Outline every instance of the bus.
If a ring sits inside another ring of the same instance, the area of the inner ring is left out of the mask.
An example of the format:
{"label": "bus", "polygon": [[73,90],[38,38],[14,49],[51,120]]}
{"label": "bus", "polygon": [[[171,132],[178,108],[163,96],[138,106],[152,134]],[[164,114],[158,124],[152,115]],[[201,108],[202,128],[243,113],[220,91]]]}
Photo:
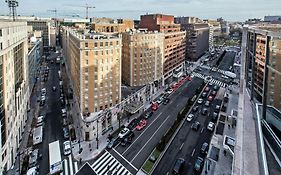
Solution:
{"label": "bus", "polygon": [[39,126],[39,127],[34,128],[33,133],[33,145],[36,145],[42,143],[43,139],[43,126]]}
{"label": "bus", "polygon": [[56,141],[49,144],[49,159],[50,173],[48,174],[52,175],[56,175],[62,172],[63,170],[62,162],[61,158],[60,145],[59,140]]}

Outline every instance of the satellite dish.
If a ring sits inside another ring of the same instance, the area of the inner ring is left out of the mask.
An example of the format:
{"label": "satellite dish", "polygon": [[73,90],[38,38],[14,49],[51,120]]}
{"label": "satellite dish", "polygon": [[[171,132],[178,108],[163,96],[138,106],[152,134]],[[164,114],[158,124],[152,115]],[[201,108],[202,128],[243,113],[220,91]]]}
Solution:
{"label": "satellite dish", "polygon": [[32,37],[31,36],[30,41],[35,43],[37,41],[36,37]]}

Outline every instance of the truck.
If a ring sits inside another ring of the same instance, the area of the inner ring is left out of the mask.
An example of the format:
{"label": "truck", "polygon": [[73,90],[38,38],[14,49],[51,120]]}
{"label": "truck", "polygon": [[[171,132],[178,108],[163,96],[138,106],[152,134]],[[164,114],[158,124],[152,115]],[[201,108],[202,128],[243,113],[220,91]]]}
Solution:
{"label": "truck", "polygon": [[236,74],[232,72],[228,71],[225,71],[225,75],[229,77],[234,79],[235,77],[236,79]]}
{"label": "truck", "polygon": [[58,140],[56,141],[55,141],[49,144],[49,172],[50,170],[49,174],[52,175],[60,174],[63,170],[63,167],[61,158],[60,145],[59,140]]}
{"label": "truck", "polygon": [[33,145],[36,145],[42,142],[43,138],[43,126],[39,126],[39,127],[34,128],[33,133]]}
{"label": "truck", "polygon": [[56,63],[59,64],[60,64],[60,57],[57,57],[56,59]]}

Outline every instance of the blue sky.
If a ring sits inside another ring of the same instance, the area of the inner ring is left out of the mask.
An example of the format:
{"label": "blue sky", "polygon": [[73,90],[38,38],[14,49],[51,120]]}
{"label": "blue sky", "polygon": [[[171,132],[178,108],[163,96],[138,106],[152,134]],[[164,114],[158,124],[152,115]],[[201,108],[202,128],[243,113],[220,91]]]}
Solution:
{"label": "blue sky", "polygon": [[[76,6],[88,4],[97,7],[94,9],[89,9],[89,16],[119,18],[126,18],[139,19],[140,15],[147,13],[159,13],[170,14],[176,16],[195,16],[204,19],[208,18],[215,19],[221,17],[231,21],[244,21],[249,18],[262,18],[266,15],[281,15],[281,0],[91,0],[84,1],[76,0],[23,0],[19,0],[19,6],[17,10],[18,14],[23,15],[33,15],[48,17],[46,16],[54,17],[53,13],[47,11],[47,10],[56,8],[58,11],[58,16],[65,17],[74,14],[78,14],[83,17],[85,17],[85,8]],[[0,0],[0,14],[8,14],[9,10],[4,0]]]}

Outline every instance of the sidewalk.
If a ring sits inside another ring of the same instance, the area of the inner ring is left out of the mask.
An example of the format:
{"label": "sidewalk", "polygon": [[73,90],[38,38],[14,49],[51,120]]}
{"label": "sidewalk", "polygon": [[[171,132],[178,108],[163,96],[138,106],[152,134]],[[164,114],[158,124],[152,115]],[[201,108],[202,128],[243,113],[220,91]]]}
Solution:
{"label": "sidewalk", "polygon": [[[77,161],[80,161],[80,157],[82,161],[88,161],[95,158],[98,155],[105,149],[108,143],[108,139],[107,138],[110,133],[115,132],[113,131],[111,132],[109,132],[100,136],[99,139],[98,150],[97,147],[97,143],[95,139],[91,141],[81,141],[80,144],[76,143],[75,142],[72,146],[72,153],[74,157]],[[123,117],[122,122],[121,120],[121,125],[125,125],[132,121],[133,119],[138,117],[142,115],[142,112],[140,112],[135,114],[130,117],[130,121],[128,123],[127,117]],[[164,89],[161,88],[161,89],[154,94],[151,99],[152,101],[156,98],[163,93]],[[144,105],[144,110],[146,110],[151,106],[150,101],[146,101]],[[119,124],[120,123],[116,122],[112,124],[114,130],[118,129]],[[79,154],[79,149],[82,148],[83,148],[83,150],[81,154]]]}

